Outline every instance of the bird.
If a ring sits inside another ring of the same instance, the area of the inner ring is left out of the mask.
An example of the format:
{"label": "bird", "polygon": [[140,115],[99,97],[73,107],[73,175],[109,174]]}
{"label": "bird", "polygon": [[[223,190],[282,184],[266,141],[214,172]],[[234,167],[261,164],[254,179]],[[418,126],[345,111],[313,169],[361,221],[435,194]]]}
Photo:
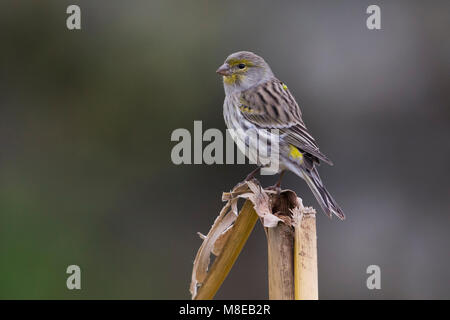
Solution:
{"label": "bird", "polygon": [[[292,172],[304,180],[308,185],[324,213],[330,217],[334,215],[344,221],[345,216],[342,210],[325,187],[319,175],[317,168],[321,162],[333,165],[332,161],[324,154],[320,150],[315,140],[306,127],[302,117],[302,111],[287,86],[275,76],[267,62],[261,57],[250,51],[239,51],[228,56],[225,61],[215,72],[222,76],[225,95],[223,110],[225,123],[228,129],[233,132],[232,136],[239,149],[249,158],[253,158],[258,167],[245,178],[249,180],[270,162],[279,161],[276,165],[279,180],[275,186],[280,190],[283,174],[287,171]],[[272,133],[275,129],[278,146],[278,156],[275,160],[267,155],[272,145],[271,142],[259,143],[252,137],[251,132],[269,139],[273,138]]]}

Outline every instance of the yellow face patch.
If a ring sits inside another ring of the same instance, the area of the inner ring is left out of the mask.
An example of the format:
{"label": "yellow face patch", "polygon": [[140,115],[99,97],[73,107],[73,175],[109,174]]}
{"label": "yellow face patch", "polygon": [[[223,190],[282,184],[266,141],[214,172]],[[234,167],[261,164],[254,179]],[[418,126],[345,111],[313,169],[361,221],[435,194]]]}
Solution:
{"label": "yellow face patch", "polygon": [[232,67],[236,66],[240,64],[242,64],[241,63],[246,65],[247,66],[251,66],[255,65],[249,60],[247,59],[230,59],[226,62]]}
{"label": "yellow face patch", "polygon": [[[254,65],[250,60],[246,59],[230,59],[225,62],[230,66],[230,67],[232,71],[232,74],[228,76],[223,76],[224,83],[228,85],[232,85],[243,78],[245,73],[247,72],[248,68],[254,66]],[[241,64],[245,64],[245,67],[241,69],[236,67]]]}
{"label": "yellow face patch", "polygon": [[302,163],[303,161],[303,155],[295,146],[291,145],[289,145],[289,156],[294,160],[299,161],[299,163]]}
{"label": "yellow face patch", "polygon": [[239,80],[240,76],[237,74],[234,73],[229,76],[223,76],[223,80],[225,84],[231,85],[235,83]]}

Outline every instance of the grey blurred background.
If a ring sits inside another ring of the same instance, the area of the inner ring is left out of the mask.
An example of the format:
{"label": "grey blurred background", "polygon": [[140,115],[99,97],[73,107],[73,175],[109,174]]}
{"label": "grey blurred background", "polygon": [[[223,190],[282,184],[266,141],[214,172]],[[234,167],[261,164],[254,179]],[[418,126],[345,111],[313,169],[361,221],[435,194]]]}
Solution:
{"label": "grey blurred background", "polygon": [[[265,57],[277,76],[287,84],[303,109],[304,119],[322,149],[335,163],[335,167],[321,166],[321,176],[348,216],[345,222],[318,215],[319,293],[321,299],[413,299],[450,298],[449,214],[450,62],[450,1],[248,1],[73,1],[1,1],[0,11],[0,298],[188,299],[192,263],[200,242],[196,231],[207,232],[222,205],[220,196],[254,168],[249,165],[173,165],[170,158],[172,130],[179,128],[193,129],[193,120],[203,120],[203,128],[225,129],[222,113],[223,89],[215,70],[232,51],[251,50]],[[217,296],[221,299],[267,299],[267,258],[264,232],[259,224]],[[318,206],[303,181],[289,173],[283,183],[297,192],[307,205]],[[66,287],[66,266],[77,263],[82,269],[82,291],[69,291]],[[82,31],[66,30],[67,5],[78,4],[82,12]],[[380,5],[382,30],[370,32],[366,27],[366,9],[371,3]],[[381,266],[381,290],[366,289],[366,267],[373,264]],[[264,185],[274,184],[275,177],[263,177]]]}

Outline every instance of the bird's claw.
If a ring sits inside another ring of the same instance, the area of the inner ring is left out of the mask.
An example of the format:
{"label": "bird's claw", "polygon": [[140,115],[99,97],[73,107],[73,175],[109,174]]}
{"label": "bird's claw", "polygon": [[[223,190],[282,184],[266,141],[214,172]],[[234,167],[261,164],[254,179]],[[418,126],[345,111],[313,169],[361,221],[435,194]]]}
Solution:
{"label": "bird's claw", "polygon": [[277,196],[279,196],[281,192],[281,186],[277,184],[275,184],[275,185],[267,187],[266,189],[268,190],[272,190],[276,192]]}

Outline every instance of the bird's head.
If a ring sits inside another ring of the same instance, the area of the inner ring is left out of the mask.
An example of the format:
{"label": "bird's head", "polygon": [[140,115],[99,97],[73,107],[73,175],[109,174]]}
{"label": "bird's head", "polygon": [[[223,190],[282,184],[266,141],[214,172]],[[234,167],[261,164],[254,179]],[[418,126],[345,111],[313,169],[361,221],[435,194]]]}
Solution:
{"label": "bird's head", "polygon": [[251,52],[245,51],[239,51],[228,56],[225,61],[224,64],[219,67],[216,72],[223,76],[223,80],[226,93],[238,92],[246,90],[261,83],[265,82],[273,78],[273,74],[269,66],[264,59]]}

